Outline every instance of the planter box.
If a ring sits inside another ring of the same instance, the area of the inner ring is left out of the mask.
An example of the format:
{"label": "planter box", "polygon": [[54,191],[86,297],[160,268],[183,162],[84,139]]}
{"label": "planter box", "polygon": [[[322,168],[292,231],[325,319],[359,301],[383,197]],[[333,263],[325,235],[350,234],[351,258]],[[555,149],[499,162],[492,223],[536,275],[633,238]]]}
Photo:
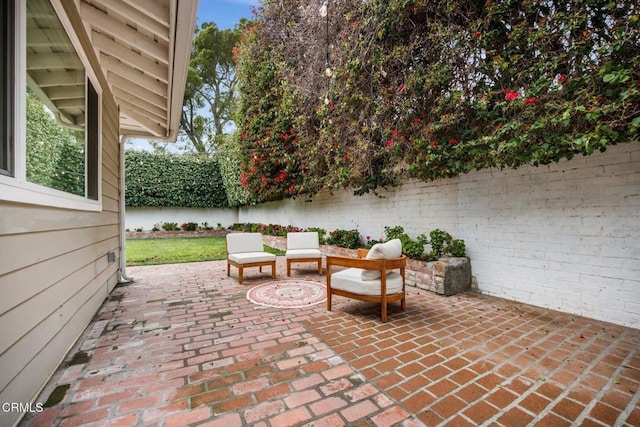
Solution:
{"label": "planter box", "polygon": [[[445,257],[434,261],[426,261],[408,260],[405,272],[407,285],[442,295],[449,296],[472,290],[472,279],[470,259],[466,257]],[[356,257],[357,250],[344,248],[328,245],[321,245],[321,251],[326,255]],[[263,240],[266,245],[286,251],[286,237],[264,235]]]}

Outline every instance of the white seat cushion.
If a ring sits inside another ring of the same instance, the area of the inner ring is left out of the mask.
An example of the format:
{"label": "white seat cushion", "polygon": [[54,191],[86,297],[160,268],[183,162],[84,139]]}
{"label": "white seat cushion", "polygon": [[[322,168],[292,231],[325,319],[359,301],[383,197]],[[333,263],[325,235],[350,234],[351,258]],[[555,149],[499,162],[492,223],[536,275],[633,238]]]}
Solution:
{"label": "white seat cushion", "polygon": [[317,232],[291,232],[287,234],[287,250],[292,249],[296,250],[299,249],[319,249],[319,240]]}
{"label": "white seat cushion", "polygon": [[247,252],[243,253],[229,254],[227,258],[239,264],[243,264],[259,262],[268,262],[276,260],[276,255],[265,252]]}
{"label": "white seat cushion", "polygon": [[[365,259],[388,259],[399,258],[402,254],[402,242],[398,239],[394,239],[387,242],[375,244],[369,251]],[[375,280],[380,278],[380,270],[362,270],[362,280]]]}
{"label": "white seat cushion", "polygon": [[[366,270],[355,268],[350,268],[331,274],[331,288],[345,291],[361,295],[381,295],[381,279],[363,281],[361,275]],[[387,295],[402,292],[403,283],[401,274],[392,272],[387,275],[386,281],[387,291]]]}
{"label": "white seat cushion", "polygon": [[285,256],[287,258],[321,258],[323,253],[318,249],[287,249]]}
{"label": "white seat cushion", "polygon": [[232,233],[226,235],[227,251],[229,254],[236,253],[261,252],[264,250],[262,236],[260,233]]}

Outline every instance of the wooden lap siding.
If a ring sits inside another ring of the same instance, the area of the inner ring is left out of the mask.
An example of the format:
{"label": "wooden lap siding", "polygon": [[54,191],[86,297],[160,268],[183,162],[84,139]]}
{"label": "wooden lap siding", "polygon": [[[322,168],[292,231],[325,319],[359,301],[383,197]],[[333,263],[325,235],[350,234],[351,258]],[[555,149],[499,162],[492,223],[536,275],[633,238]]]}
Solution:
{"label": "wooden lap siding", "polygon": [[[102,212],[93,212],[0,202],[0,310],[0,402],[29,402],[36,396],[75,342],[118,281],[119,259],[109,264],[106,253],[114,251],[119,258],[119,171],[118,110],[111,94],[104,85],[102,100]],[[22,414],[1,412],[0,425],[12,425]]]}

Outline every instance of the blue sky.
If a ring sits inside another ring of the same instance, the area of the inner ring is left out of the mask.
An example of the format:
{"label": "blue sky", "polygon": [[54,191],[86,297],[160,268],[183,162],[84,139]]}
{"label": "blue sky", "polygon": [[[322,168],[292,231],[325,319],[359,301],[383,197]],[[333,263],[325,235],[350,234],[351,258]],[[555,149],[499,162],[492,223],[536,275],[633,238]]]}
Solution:
{"label": "blue sky", "polygon": [[205,22],[212,22],[216,23],[219,29],[229,29],[234,28],[241,18],[252,18],[252,7],[256,7],[260,5],[260,0],[199,0],[199,7],[197,19],[198,26]]}

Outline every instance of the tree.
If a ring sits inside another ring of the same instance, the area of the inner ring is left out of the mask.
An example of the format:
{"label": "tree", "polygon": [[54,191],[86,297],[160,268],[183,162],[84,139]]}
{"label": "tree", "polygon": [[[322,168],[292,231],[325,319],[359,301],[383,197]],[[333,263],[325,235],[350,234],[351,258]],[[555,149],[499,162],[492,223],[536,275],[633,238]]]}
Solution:
{"label": "tree", "polygon": [[235,92],[237,79],[233,54],[233,48],[237,42],[240,30],[247,22],[243,19],[235,29],[219,30],[215,23],[205,23],[196,31],[188,73],[180,129],[196,153],[210,155],[214,150],[218,140],[233,123],[235,107]]}

